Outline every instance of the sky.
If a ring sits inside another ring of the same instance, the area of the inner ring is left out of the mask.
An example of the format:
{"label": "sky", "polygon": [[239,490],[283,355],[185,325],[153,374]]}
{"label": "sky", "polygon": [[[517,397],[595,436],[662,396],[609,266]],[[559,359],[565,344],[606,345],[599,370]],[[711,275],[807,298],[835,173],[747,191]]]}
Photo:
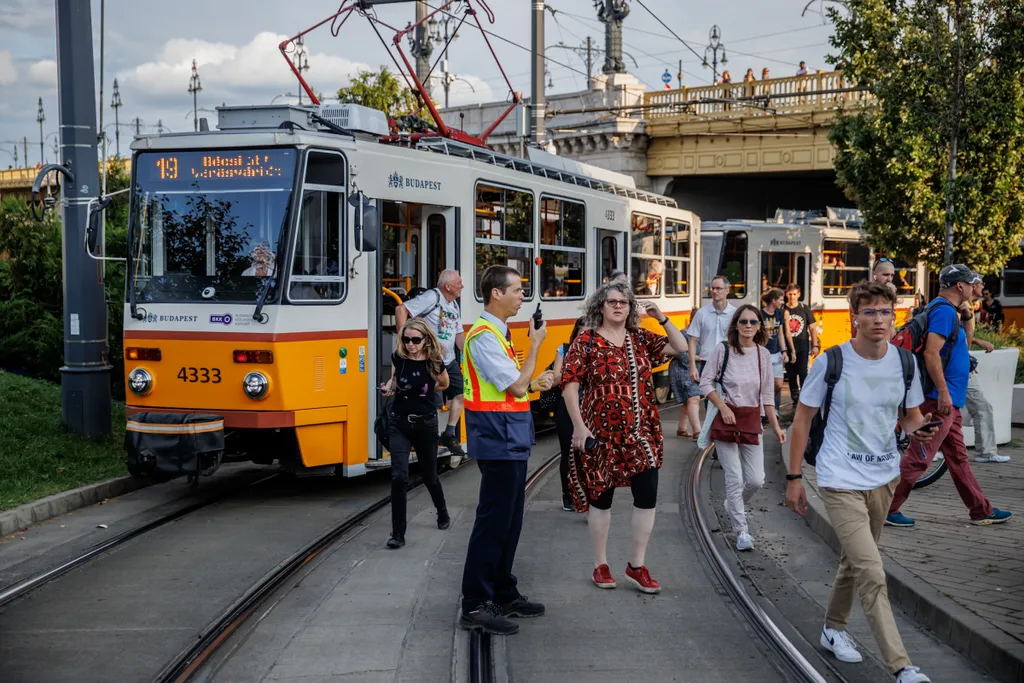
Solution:
{"label": "sky", "polygon": [[[192,60],[196,60],[202,87],[197,99],[201,112],[215,126],[214,108],[221,104],[256,104],[287,101],[297,92],[297,82],[278,51],[278,43],[338,11],[339,0],[105,0],[103,123],[114,154],[114,112],[110,107],[113,80],[117,78],[123,106],[119,110],[122,154],[127,156],[136,118],[140,119],[143,132],[156,132],[158,123],[172,132],[192,129],[192,97],[188,92]],[[718,25],[733,81],[741,80],[747,68],[769,68],[774,76],[792,75],[802,59],[810,69],[825,68],[831,30],[822,13],[822,0],[679,0],[629,0],[630,12],[623,25],[627,69],[651,89],[663,89],[662,74],[667,70],[675,77],[681,58],[684,85],[707,85],[713,71],[700,66],[712,25]],[[19,165],[24,165],[22,138],[29,138],[28,161],[33,165],[39,161],[38,99],[43,98],[45,159],[53,162],[58,127],[55,17],[53,0],[0,0],[0,169],[13,164],[13,148],[17,142]],[[388,55],[365,19],[354,17],[334,37],[327,24],[306,37],[309,66],[306,76],[316,91],[331,95],[361,70],[391,63]],[[556,46],[580,47],[589,35],[602,48],[605,30],[596,18],[593,0],[547,0],[545,27],[552,86],[548,93],[571,92],[586,87],[584,56]],[[508,90],[478,31],[469,31],[467,25],[449,48],[450,72],[457,78],[449,95],[452,105],[507,99]],[[515,90],[530,94],[530,0],[486,0],[496,19],[492,25],[480,11],[483,27],[495,34],[491,42]],[[377,17],[394,27],[403,27],[415,17],[411,3],[379,7]],[[92,0],[94,56],[98,92],[100,52],[100,0]],[[599,71],[603,57],[595,54],[595,71]]]}

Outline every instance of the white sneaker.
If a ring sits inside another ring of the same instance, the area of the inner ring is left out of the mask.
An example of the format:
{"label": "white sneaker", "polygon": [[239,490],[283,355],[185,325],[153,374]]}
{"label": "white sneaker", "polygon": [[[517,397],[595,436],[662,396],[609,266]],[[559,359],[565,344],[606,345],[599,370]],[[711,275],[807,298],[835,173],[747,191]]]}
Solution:
{"label": "white sneaker", "polygon": [[[854,663],[862,661],[862,656],[857,650],[852,638],[844,631],[840,631],[824,626],[820,638],[820,644],[826,649],[832,652],[840,662]],[[898,683],[904,683],[904,681],[898,681]]]}
{"label": "white sneaker", "polygon": [[920,671],[919,667],[913,666],[908,666],[900,670],[896,676],[896,683],[930,683],[931,679],[926,675]]}
{"label": "white sneaker", "polygon": [[972,458],[972,462],[983,463],[1002,463],[1010,461],[1010,456],[1004,455],[996,454],[989,456],[976,456]]}
{"label": "white sneaker", "polygon": [[457,456],[450,456],[449,461],[449,468],[453,469],[457,468],[461,463],[463,457]]}
{"label": "white sneaker", "polygon": [[737,541],[736,548],[739,551],[748,551],[753,549],[753,539],[749,533],[744,532],[739,534]]}

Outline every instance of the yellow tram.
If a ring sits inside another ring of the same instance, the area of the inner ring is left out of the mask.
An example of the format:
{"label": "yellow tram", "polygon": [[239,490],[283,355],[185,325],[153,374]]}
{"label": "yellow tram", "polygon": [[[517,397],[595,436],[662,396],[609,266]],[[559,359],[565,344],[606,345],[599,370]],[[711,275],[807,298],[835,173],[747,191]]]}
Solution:
{"label": "yellow tram", "polygon": [[487,264],[509,264],[523,273],[528,302],[511,326],[516,346],[525,350],[528,318],[539,301],[550,331],[539,358],[542,367],[552,362],[556,345],[566,341],[583,299],[617,269],[627,271],[638,294],[652,299],[682,327],[699,298],[699,219],[669,198],[636,190],[626,178],[596,177],[558,157],[536,152],[528,161],[437,136],[386,141],[389,127],[383,113],[355,105],[220,107],[217,130],[138,137],[133,144],[132,201],[124,332],[127,413],[212,414],[223,418],[225,458],[268,463],[276,460],[296,472],[332,472],[351,477],[388,462],[371,429],[381,404],[375,387],[387,380],[395,341],[394,308],[419,288],[431,288],[444,268],[460,270],[467,286],[461,301],[463,323],[469,325],[483,310],[476,282]]}

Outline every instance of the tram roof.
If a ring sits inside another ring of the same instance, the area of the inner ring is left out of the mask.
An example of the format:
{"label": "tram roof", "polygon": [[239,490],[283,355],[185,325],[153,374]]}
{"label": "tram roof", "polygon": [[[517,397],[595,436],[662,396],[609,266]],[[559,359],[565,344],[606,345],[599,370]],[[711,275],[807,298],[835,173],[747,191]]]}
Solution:
{"label": "tram roof", "polygon": [[702,221],[702,232],[733,229],[754,230],[780,229],[785,230],[803,230],[840,229],[861,231],[861,225],[853,225],[841,220],[832,220],[825,218],[817,218],[807,223],[782,222],[773,220],[766,221],[747,219],[728,219],[720,221]]}
{"label": "tram roof", "polygon": [[[605,180],[566,170],[440,137],[424,137],[415,142],[399,143],[393,146],[475,161],[602,192],[672,208],[679,208],[675,198],[628,187]],[[247,140],[228,143],[239,146],[275,146],[305,144],[329,140],[336,144],[340,141],[378,145],[370,136],[358,135],[351,136],[318,129],[292,130],[269,127],[253,127],[244,129],[170,133],[136,137],[131,147],[134,151],[179,149],[183,148],[214,149],[225,146],[225,138],[245,137]]]}

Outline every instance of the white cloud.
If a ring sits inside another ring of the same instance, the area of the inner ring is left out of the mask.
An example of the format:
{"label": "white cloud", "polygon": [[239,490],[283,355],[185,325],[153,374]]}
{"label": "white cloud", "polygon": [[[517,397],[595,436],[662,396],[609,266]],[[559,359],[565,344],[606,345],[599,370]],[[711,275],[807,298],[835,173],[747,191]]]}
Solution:
{"label": "white cloud", "polygon": [[46,3],[39,0],[3,0],[0,4],[0,26],[9,26],[19,30],[33,29],[52,25],[54,21],[53,3]]}
{"label": "white cloud", "polygon": [[53,60],[42,60],[32,64],[28,69],[29,78],[36,84],[46,86],[55,89],[57,86],[57,63]]}
{"label": "white cloud", "polygon": [[18,79],[18,75],[11,52],[6,50],[0,50],[0,86],[5,86],[15,84]]}
{"label": "white cloud", "polygon": [[[457,106],[474,103],[495,101],[495,97],[491,86],[481,79],[475,76],[461,73],[449,88],[449,106]],[[443,91],[439,87],[434,90],[437,99],[443,103]]]}
{"label": "white cloud", "polygon": [[[298,83],[278,51],[278,46],[287,36],[261,31],[249,43],[239,46],[229,44],[176,38],[166,42],[157,58],[119,75],[121,82],[146,94],[156,96],[178,95],[187,89],[191,73],[192,60],[195,59],[204,91],[219,100],[224,98],[222,93],[238,93],[244,91],[262,96],[271,91],[294,91]],[[315,90],[329,92],[349,82],[351,76],[361,69],[369,69],[368,65],[331,55],[318,53],[308,55],[309,69],[305,76]]]}

